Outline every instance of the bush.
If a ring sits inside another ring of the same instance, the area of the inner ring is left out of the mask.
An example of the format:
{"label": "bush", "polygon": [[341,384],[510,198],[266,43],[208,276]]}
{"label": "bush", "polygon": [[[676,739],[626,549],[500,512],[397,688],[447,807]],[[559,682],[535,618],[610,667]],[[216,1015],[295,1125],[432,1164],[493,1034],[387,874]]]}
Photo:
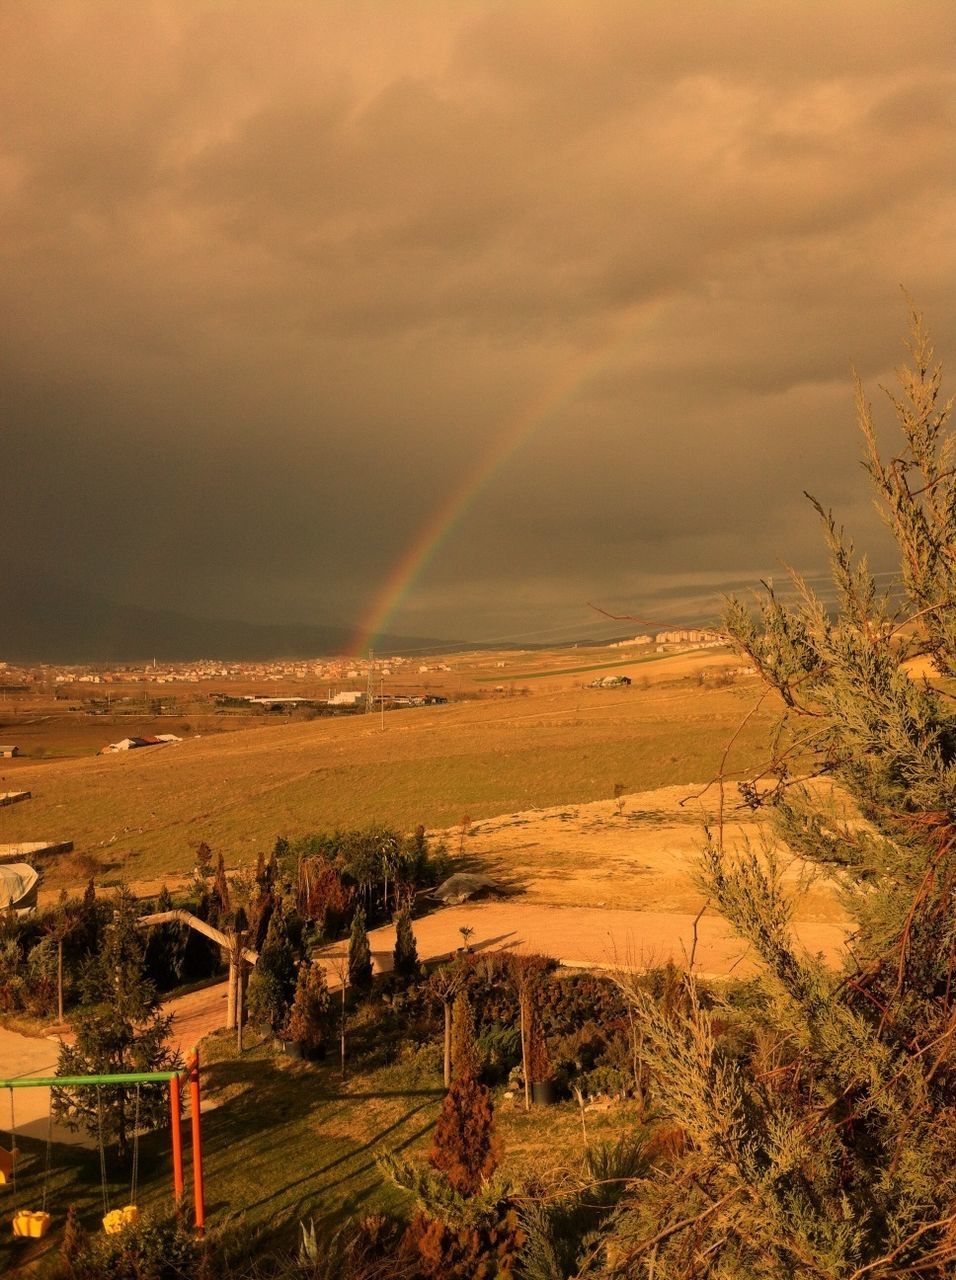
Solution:
{"label": "bush", "polygon": [[285,919],[281,905],[277,905],[271,915],[265,941],[257,963],[249,980],[248,995],[248,1008],[250,1019],[263,1030],[277,1037],[286,1025],[297,985],[295,957],[286,932]]}
{"label": "bush", "polygon": [[506,1080],[511,1069],[521,1061],[521,1051],[520,1032],[516,1026],[504,1025],[496,1023],[482,1031],[477,1038],[476,1044],[481,1078],[488,1083],[499,1083]]}
{"label": "bush", "polygon": [[57,1274],[65,1280],[165,1280],[197,1279],[203,1272],[203,1244],[179,1215],[162,1218],[143,1215],[138,1222],[113,1235],[102,1233],[88,1235],[77,1226],[75,1214],[68,1216]]}
{"label": "bush", "polygon": [[366,926],[364,909],[359,905],[354,914],[350,931],[348,955],[348,977],[350,986],[360,992],[367,991],[371,988],[373,974],[370,948]]}
{"label": "bush", "polygon": [[393,955],[393,965],[395,973],[406,978],[413,978],[418,975],[420,967],[415,936],[412,927],[410,906],[406,903],[399,910],[395,919],[396,937]]}
{"label": "bush", "polygon": [[424,1280],[508,1280],[517,1273],[521,1247],[525,1238],[516,1210],[506,1205],[500,1214],[489,1216],[474,1224],[450,1225],[422,1214],[417,1215],[410,1225],[403,1241],[403,1253],[413,1255]]}

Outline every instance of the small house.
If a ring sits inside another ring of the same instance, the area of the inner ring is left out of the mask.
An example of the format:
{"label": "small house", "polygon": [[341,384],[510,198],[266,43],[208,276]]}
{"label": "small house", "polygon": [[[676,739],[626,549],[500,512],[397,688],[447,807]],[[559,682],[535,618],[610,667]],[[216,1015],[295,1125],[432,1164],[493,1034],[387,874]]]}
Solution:
{"label": "small house", "polygon": [[14,745],[0,745],[0,758],[12,758],[20,755],[20,750],[18,746]]}

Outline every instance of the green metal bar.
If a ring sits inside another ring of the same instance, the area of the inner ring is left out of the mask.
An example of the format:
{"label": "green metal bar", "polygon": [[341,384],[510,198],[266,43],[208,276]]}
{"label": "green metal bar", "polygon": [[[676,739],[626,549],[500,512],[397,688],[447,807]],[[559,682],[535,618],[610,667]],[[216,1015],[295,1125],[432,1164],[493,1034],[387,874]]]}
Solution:
{"label": "green metal bar", "polygon": [[63,1087],[76,1088],[88,1086],[111,1086],[155,1082],[168,1082],[181,1076],[182,1072],[145,1072],[139,1073],[92,1075],[71,1077],[67,1076],[43,1077],[22,1077],[10,1080],[0,1080],[0,1089],[44,1087]]}

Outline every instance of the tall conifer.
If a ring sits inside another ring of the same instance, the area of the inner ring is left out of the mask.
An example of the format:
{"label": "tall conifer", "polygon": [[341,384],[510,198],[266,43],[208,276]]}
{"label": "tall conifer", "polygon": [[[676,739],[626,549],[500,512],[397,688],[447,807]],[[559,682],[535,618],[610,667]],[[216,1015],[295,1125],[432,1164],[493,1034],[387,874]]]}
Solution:
{"label": "tall conifer", "polygon": [[371,989],[373,973],[370,946],[366,926],[365,910],[359,905],[354,914],[350,932],[348,954],[348,967],[349,985],[362,993]]}

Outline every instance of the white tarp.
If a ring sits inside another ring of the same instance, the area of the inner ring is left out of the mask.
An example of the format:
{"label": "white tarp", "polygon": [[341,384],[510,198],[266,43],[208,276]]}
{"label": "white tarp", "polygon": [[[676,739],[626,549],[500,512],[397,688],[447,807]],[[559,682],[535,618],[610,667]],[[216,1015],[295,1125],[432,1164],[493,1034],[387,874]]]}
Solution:
{"label": "white tarp", "polygon": [[15,863],[0,866],[0,910],[35,905],[30,900],[39,881],[39,873],[27,864]]}

